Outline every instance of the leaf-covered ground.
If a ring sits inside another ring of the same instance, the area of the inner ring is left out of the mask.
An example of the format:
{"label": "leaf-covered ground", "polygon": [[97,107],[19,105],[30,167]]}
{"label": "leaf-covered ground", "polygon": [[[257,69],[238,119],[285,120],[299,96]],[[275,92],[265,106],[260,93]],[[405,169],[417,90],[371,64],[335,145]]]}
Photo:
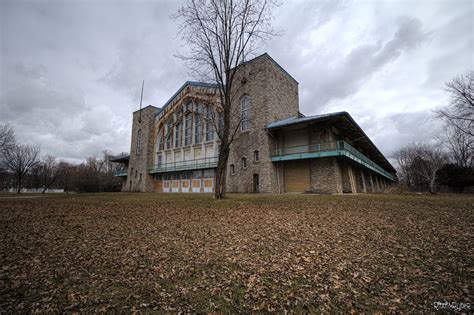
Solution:
{"label": "leaf-covered ground", "polygon": [[225,200],[217,201],[210,196],[196,195],[123,194],[75,195],[15,199],[0,195],[0,311],[6,313],[40,311],[66,312],[171,310],[204,312],[215,311],[289,310],[298,311],[383,311],[434,311],[433,303],[437,301],[472,302],[474,262],[473,243],[474,196],[389,196],[379,195],[333,196],[296,195],[278,196],[262,196],[234,195]]}

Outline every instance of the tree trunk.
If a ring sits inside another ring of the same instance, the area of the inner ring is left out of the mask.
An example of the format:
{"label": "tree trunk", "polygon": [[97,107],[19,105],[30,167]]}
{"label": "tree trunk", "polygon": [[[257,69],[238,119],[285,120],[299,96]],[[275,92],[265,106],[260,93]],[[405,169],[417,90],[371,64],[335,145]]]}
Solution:
{"label": "tree trunk", "polygon": [[215,193],[215,197],[216,199],[220,199],[225,197],[226,175],[226,167],[229,154],[229,148],[227,144],[223,145],[221,143],[221,149],[219,153],[217,170],[216,178]]}
{"label": "tree trunk", "polygon": [[430,194],[436,194],[435,187],[435,179],[436,179],[434,175],[433,177],[430,181],[429,186],[429,190]]}
{"label": "tree trunk", "polygon": [[17,194],[20,194],[21,192],[21,179],[22,181],[21,175],[17,175]]}

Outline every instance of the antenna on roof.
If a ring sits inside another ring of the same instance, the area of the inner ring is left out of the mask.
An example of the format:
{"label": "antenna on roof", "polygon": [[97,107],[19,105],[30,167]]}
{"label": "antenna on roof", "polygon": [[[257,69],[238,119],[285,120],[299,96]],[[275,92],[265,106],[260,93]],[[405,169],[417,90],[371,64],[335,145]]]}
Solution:
{"label": "antenna on roof", "polygon": [[139,121],[139,123],[141,123],[142,105],[143,94],[144,84],[144,79],[142,82],[141,96],[140,103]]}

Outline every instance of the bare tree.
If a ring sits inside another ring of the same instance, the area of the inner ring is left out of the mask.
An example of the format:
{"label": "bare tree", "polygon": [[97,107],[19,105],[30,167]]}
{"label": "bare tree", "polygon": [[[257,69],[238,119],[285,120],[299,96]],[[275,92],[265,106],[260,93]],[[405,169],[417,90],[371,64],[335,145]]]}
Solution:
{"label": "bare tree", "polygon": [[192,73],[201,78],[209,78],[219,86],[219,94],[222,111],[222,119],[220,123],[214,119],[214,123],[220,141],[220,145],[215,186],[215,198],[221,198],[225,197],[226,175],[226,167],[231,144],[240,125],[240,119],[236,125],[235,129],[231,131],[231,105],[236,94],[234,83],[234,79],[237,67],[245,61],[247,57],[255,52],[259,45],[272,36],[276,35],[271,26],[271,9],[277,4],[271,0],[254,1],[250,0],[235,1],[231,0],[189,0],[173,17],[180,21],[179,31],[188,49],[187,55],[180,55],[186,62]]}
{"label": "bare tree", "polygon": [[474,71],[471,71],[466,74],[458,76],[446,83],[444,90],[450,94],[450,105],[435,110],[437,116],[467,135],[474,136]]}
{"label": "bare tree", "polygon": [[40,167],[40,178],[43,185],[43,188],[42,193],[43,195],[46,191],[48,189],[57,181],[60,169],[59,170],[58,164],[55,157],[51,155],[46,155],[41,162]]}
{"label": "bare tree", "polygon": [[76,166],[71,164],[64,161],[60,161],[58,164],[58,180],[59,184],[63,187],[67,195],[71,189],[72,191],[74,181],[73,178],[78,176],[73,176],[75,173],[77,168]]}
{"label": "bare tree", "polygon": [[34,167],[38,162],[39,148],[34,146],[28,145],[23,145],[15,145],[9,148],[4,151],[4,166],[15,174],[17,181],[17,193],[21,192],[22,181],[24,177],[32,167]]}
{"label": "bare tree", "polygon": [[469,168],[474,166],[474,136],[472,136],[467,133],[462,132],[459,128],[451,125],[448,125],[443,134],[439,138],[440,142],[445,146],[451,158],[455,164],[461,167],[465,168]]}
{"label": "bare tree", "polygon": [[438,147],[432,147],[426,144],[422,144],[412,143],[399,150],[396,154],[396,157],[398,162],[402,180],[410,187],[415,189],[421,186],[428,187],[430,193],[436,193],[436,184],[438,172],[448,161],[447,155]]}
{"label": "bare tree", "polygon": [[15,137],[13,127],[8,123],[3,123],[1,124],[0,125],[0,153],[4,150],[12,147],[15,143]]}

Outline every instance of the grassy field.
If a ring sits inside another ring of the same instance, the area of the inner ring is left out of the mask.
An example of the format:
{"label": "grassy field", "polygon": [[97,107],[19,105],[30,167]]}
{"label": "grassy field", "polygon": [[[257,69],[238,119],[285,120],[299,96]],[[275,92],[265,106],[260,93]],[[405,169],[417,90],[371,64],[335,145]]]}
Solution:
{"label": "grassy field", "polygon": [[474,197],[449,195],[425,196],[362,195],[348,196],[287,195],[281,196],[232,195],[227,199],[218,201],[207,195],[116,194],[53,195],[16,199],[0,194],[0,312],[58,311],[62,312],[175,310],[204,312],[215,311],[289,310],[300,311],[383,311],[434,311],[433,302],[472,302],[474,262],[473,244]]}

